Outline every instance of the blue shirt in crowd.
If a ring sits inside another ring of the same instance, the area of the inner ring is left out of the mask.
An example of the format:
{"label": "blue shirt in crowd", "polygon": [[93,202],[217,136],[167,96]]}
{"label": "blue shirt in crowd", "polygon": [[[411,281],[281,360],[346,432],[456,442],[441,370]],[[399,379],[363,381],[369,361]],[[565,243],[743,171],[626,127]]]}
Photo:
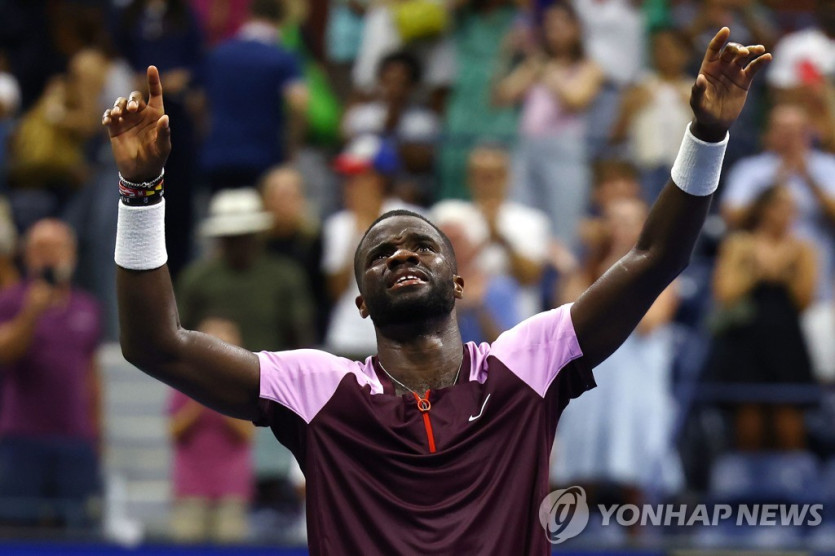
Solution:
{"label": "blue shirt in crowd", "polygon": [[208,56],[205,67],[205,88],[210,106],[211,129],[202,153],[202,165],[205,170],[246,169],[260,172],[284,160],[283,136],[286,130],[283,94],[285,87],[302,78],[301,66],[296,56],[275,43],[240,36],[220,45]]}

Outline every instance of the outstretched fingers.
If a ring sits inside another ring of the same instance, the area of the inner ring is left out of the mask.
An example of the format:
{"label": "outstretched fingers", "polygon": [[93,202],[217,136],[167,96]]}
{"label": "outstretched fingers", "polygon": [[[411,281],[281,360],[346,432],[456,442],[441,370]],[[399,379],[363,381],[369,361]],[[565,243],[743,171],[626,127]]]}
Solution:
{"label": "outstretched fingers", "polygon": [[772,61],[772,55],[769,53],[764,53],[750,62],[744,70],[745,75],[748,80],[752,80],[754,76]]}
{"label": "outstretched fingers", "polygon": [[169,115],[163,115],[157,120],[156,127],[157,134],[156,139],[159,148],[163,147],[170,142],[170,138]]}
{"label": "outstretched fingers", "polygon": [[111,118],[118,120],[122,116],[124,115],[127,103],[127,99],[124,97],[118,97],[114,102],[114,104],[110,111]]}
{"label": "outstretched fingers", "polygon": [[691,90],[691,106],[700,104],[705,93],[708,85],[708,81],[704,74],[700,73],[697,77],[695,82]]}
{"label": "outstretched fingers", "polygon": [[146,104],[144,99],[144,95],[139,91],[132,91],[128,98],[128,101],[126,105],[126,111],[134,113],[139,112],[145,108]]}
{"label": "outstretched fingers", "polygon": [[111,137],[119,133],[119,127],[122,121],[127,101],[123,96],[116,99],[112,108],[105,110],[102,117],[102,125],[107,127]]}
{"label": "outstretched fingers", "polygon": [[719,57],[722,50],[730,35],[730,31],[728,27],[722,27],[711,40],[707,48],[705,56],[705,60],[714,60]]}
{"label": "outstretched fingers", "polygon": [[740,44],[731,42],[726,45],[721,52],[720,57],[721,61],[726,64],[733,64],[740,65],[738,61],[747,59],[749,54],[748,49]]}
{"label": "outstretched fingers", "polygon": [[149,66],[147,69],[147,81],[149,93],[148,105],[163,111],[163,91],[160,77],[158,69],[154,66]]}

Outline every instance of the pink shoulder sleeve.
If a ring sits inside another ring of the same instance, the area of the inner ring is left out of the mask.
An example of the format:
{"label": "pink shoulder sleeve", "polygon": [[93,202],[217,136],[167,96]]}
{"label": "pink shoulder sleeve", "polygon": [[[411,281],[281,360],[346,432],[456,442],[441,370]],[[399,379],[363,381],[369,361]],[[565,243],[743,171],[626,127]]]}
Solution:
{"label": "pink shoulder sleeve", "polygon": [[492,345],[490,354],[498,359],[509,369],[544,398],[549,387],[562,369],[570,362],[582,356],[582,354],[571,319],[570,310],[571,305],[567,304],[555,309],[535,315],[502,334]]}
{"label": "pink shoulder sleeve", "polygon": [[362,372],[358,363],[319,350],[304,349],[290,351],[257,353],[260,364],[260,397],[281,404],[301,417],[306,423],[310,422],[334,394],[339,384],[346,375],[353,373],[360,384],[370,383],[371,379]]}

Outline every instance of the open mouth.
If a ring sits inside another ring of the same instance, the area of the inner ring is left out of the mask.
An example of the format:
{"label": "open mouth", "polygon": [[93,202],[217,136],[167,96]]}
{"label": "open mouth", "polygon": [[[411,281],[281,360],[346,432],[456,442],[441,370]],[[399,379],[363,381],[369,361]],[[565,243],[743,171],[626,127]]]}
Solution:
{"label": "open mouth", "polygon": [[409,275],[398,278],[395,282],[391,287],[393,289],[421,284],[426,282],[423,279],[414,275]]}
{"label": "open mouth", "polygon": [[428,281],[422,273],[411,271],[407,271],[399,274],[389,286],[390,289],[400,288],[422,284]]}

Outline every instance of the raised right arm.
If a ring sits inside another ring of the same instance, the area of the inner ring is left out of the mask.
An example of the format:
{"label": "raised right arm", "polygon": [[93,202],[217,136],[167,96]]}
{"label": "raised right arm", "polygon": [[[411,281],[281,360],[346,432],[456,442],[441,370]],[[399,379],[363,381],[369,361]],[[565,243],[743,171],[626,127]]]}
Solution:
{"label": "raised right arm", "polygon": [[[211,408],[230,416],[250,420],[255,417],[259,395],[259,363],[256,355],[244,349],[227,344],[209,335],[184,329],[180,324],[170,276],[165,261],[162,221],[164,202],[146,207],[127,207],[120,202],[117,241],[117,273],[117,289],[121,348],[127,360],[151,376],[164,382]],[[147,104],[139,91],[133,91],[128,99],[119,98],[103,117],[103,125],[108,128],[115,161],[123,177],[132,182],[150,181],[160,174],[171,149],[169,121],[164,112],[161,83],[157,69],[152,66],[147,71],[149,94]],[[157,221],[152,229],[147,226]]]}

